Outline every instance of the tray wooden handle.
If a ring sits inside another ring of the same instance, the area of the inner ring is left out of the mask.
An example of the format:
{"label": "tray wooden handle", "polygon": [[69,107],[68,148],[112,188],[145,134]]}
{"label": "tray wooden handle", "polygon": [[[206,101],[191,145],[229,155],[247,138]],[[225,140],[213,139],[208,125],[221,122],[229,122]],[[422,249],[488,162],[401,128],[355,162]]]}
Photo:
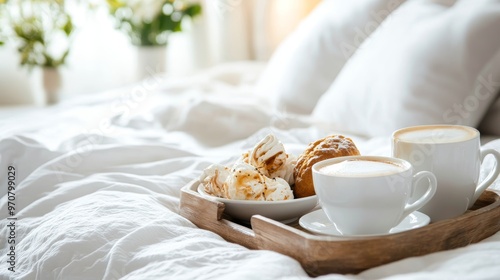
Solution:
{"label": "tray wooden handle", "polygon": [[224,203],[216,201],[217,200],[202,197],[195,191],[188,189],[183,189],[181,193],[180,210],[180,214],[184,217],[188,219],[200,228],[207,229],[218,234],[226,240],[235,243],[240,244],[250,249],[259,249],[256,245],[254,232],[249,228],[233,222],[223,219]]}
{"label": "tray wooden handle", "polygon": [[322,275],[330,273],[358,273],[364,270],[412,256],[419,256],[439,251],[447,250],[465,246],[477,242],[494,234],[500,230],[500,192],[491,190],[485,191],[468,212],[456,218],[441,221],[416,229],[404,232],[382,236],[362,238],[342,238],[330,236],[315,235],[308,232],[259,215],[253,216],[251,220],[251,229],[235,222],[223,214],[224,210],[224,204],[213,199],[203,197],[195,191],[199,183],[192,182],[183,188],[181,193],[180,214],[187,218],[199,227],[215,232],[228,241],[240,244],[251,249],[259,249],[272,250],[289,256],[298,260],[306,271],[312,276]]}

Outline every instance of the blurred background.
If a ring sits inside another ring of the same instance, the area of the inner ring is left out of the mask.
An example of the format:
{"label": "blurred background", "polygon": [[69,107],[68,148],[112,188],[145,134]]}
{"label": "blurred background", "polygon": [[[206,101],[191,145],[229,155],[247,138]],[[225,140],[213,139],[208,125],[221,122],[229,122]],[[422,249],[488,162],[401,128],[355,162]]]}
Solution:
{"label": "blurred background", "polygon": [[164,74],[170,77],[188,75],[218,64],[237,61],[267,61],[277,46],[321,0],[203,0],[197,1],[165,0],[20,0],[0,0],[0,109],[15,106],[44,106],[77,96],[93,94],[133,84],[152,74]]}

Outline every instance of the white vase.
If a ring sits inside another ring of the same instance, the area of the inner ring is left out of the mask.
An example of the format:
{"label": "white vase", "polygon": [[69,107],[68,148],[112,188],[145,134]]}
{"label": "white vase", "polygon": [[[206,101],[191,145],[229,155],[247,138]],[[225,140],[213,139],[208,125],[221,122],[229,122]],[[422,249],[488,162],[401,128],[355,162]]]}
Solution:
{"label": "white vase", "polygon": [[144,79],[166,72],[166,64],[167,46],[141,46],[137,48],[137,75],[139,79]]}
{"label": "white vase", "polygon": [[43,87],[45,96],[45,104],[50,105],[57,103],[60,98],[60,91],[62,83],[61,73],[58,68],[44,67],[42,70]]}
{"label": "white vase", "polygon": [[211,1],[206,1],[206,8],[207,22],[210,29],[210,48],[212,51],[213,63],[218,63],[232,61],[247,60],[252,59],[251,48],[250,44],[251,40],[250,35],[250,24],[249,20],[253,1],[239,0],[215,0]]}

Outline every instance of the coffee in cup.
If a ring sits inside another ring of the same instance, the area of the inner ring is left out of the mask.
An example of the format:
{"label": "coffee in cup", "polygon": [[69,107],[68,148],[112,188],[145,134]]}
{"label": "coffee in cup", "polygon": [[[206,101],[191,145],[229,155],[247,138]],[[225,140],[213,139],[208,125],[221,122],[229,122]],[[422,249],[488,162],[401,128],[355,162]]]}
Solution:
{"label": "coffee in cup", "polygon": [[[414,175],[412,166],[409,162],[399,159],[387,157],[365,156],[349,156],[324,160],[313,165],[313,181],[316,194],[325,213],[328,218],[343,235],[351,235],[384,234],[388,232],[410,214],[417,210],[430,200],[436,191],[436,181],[434,175],[430,172],[425,171]],[[423,179],[427,179],[427,191],[416,201],[410,204],[409,202],[414,185]]]}
{"label": "coffee in cup", "polygon": [[[437,221],[455,217],[460,215],[470,208],[485,189],[491,185],[500,172],[498,164],[500,160],[500,154],[494,150],[480,150],[480,133],[475,128],[456,125],[425,125],[405,128],[395,131],[392,136],[392,155],[410,162],[417,171],[430,171],[436,175],[438,188],[435,196],[419,210],[428,215],[432,221]],[[487,178],[478,184],[481,163],[487,154],[495,157],[497,163]],[[412,200],[416,200],[426,190],[425,186],[418,185]]]}
{"label": "coffee in cup", "polygon": [[338,163],[327,165],[319,169],[320,173],[334,176],[351,177],[361,177],[378,176],[389,175],[397,173],[404,171],[404,166],[401,166],[393,162],[386,161],[370,160],[345,160]]}

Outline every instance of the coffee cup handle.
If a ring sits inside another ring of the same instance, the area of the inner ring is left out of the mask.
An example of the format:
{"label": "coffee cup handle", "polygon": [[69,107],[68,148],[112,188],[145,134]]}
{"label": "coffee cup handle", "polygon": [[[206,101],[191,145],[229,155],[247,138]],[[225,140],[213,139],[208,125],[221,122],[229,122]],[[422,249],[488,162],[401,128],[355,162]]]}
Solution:
{"label": "coffee cup handle", "polygon": [[488,176],[479,184],[478,185],[476,189],[472,200],[471,201],[468,206],[471,207],[483,192],[487,188],[493,183],[498,176],[500,172],[500,153],[495,150],[491,149],[485,149],[487,150],[482,150],[480,155],[481,159],[481,163],[483,162],[485,157],[488,155],[492,155],[495,159],[495,164],[493,170],[491,170]]}
{"label": "coffee cup handle", "polygon": [[401,218],[401,221],[413,212],[416,211],[422,207],[428,202],[430,201],[435,194],[437,189],[437,182],[436,178],[434,174],[428,171],[421,171],[414,175],[412,179],[412,194],[414,189],[418,184],[421,180],[427,178],[429,182],[428,190],[416,201],[411,204],[406,205]]}

